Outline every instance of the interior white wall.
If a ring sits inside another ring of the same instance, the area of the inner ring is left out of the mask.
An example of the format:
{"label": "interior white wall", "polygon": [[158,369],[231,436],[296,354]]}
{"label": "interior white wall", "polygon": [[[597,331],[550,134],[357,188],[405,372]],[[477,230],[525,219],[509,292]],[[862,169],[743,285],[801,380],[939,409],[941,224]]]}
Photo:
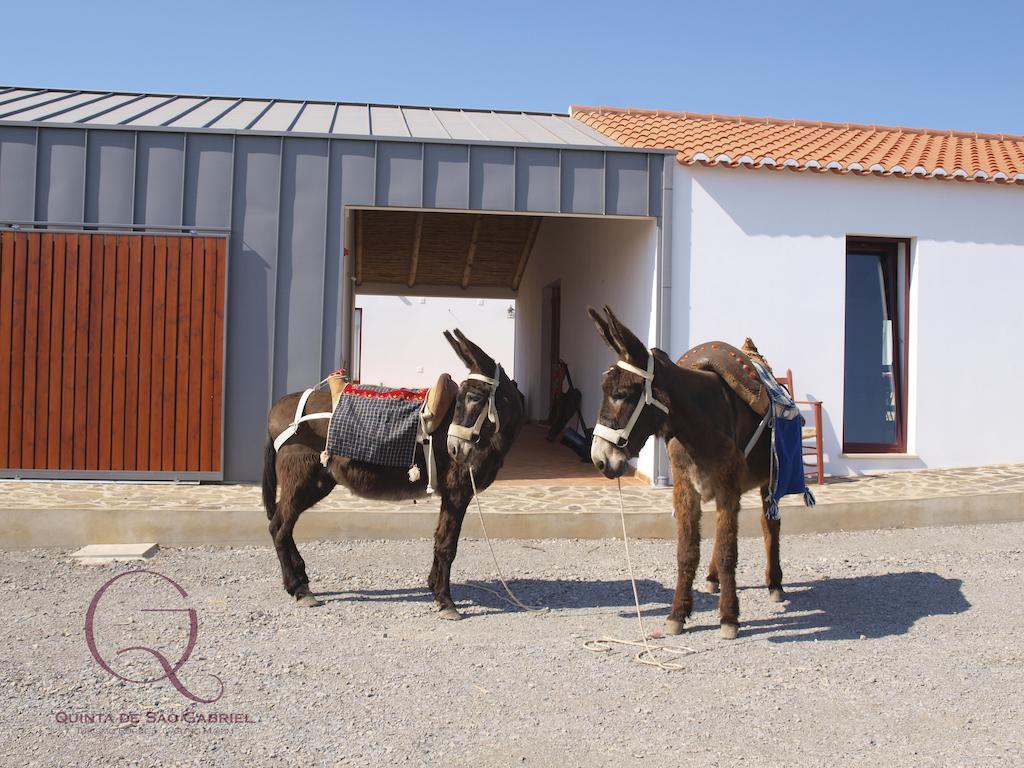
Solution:
{"label": "interior white wall", "polygon": [[[598,335],[586,311],[588,304],[599,308],[606,304],[639,336],[653,346],[655,335],[655,265],[657,230],[654,220],[546,218],[542,224],[517,297],[516,340],[516,378],[527,399],[528,418],[539,421],[547,416],[549,382],[544,374],[548,351],[542,335],[544,287],[561,280],[561,355],[568,365],[575,385],[582,392],[582,411],[589,427],[593,428],[601,400],[601,376],[615,357]],[[651,440],[638,459],[637,468],[649,477],[653,475],[654,444]]]}
{"label": "interior white wall", "polygon": [[508,317],[508,307],[514,307],[514,300],[440,297],[356,295],[355,306],[362,309],[362,382],[392,386],[423,387],[432,385],[440,373],[448,371],[457,382],[465,378],[466,369],[441,333],[458,327],[474,342],[499,362],[510,376],[514,376],[514,348],[515,320]]}
{"label": "interior white wall", "polygon": [[[1024,363],[1015,344],[1023,327],[1020,293],[1024,278],[1024,190],[1004,186],[912,179],[839,176],[777,171],[676,166],[674,173],[672,324],[673,355],[703,340],[721,339],[738,345],[750,334],[776,370],[793,368],[798,398],[824,400],[826,471],[838,475],[885,469],[962,466],[1024,461],[1024,418],[1019,410],[1001,407],[1024,374]],[[852,458],[841,455],[845,276],[845,245],[848,234],[912,238],[913,271],[910,310],[909,457]]]}

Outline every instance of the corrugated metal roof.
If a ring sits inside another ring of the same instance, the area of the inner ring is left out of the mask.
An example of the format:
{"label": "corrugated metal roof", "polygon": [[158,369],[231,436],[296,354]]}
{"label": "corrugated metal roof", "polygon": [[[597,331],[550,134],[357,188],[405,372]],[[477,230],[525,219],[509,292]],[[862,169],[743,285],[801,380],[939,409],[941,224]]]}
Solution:
{"label": "corrugated metal roof", "polygon": [[44,89],[0,86],[0,123],[121,127],[153,129],[162,127],[179,130],[346,136],[365,138],[538,145],[582,147],[622,147],[616,141],[564,114],[272,99],[213,97],[187,95]]}

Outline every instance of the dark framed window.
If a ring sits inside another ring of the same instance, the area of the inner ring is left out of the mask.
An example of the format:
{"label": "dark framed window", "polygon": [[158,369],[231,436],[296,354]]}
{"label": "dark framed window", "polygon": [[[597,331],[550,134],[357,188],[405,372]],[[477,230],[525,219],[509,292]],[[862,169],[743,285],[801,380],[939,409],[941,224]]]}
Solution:
{"label": "dark framed window", "polygon": [[910,270],[910,241],[905,239],[859,238],[847,238],[846,260],[843,431],[843,451],[847,453],[905,453],[907,444],[907,383]]}

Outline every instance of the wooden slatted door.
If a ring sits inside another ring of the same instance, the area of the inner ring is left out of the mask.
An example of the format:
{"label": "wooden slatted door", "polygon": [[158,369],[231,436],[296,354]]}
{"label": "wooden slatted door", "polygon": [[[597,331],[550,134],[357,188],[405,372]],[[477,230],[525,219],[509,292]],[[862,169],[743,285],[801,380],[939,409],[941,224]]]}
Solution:
{"label": "wooden slatted door", "polygon": [[0,471],[5,475],[100,477],[160,475],[219,477],[221,469],[223,353],[226,239],[218,237],[7,231],[0,233]]}

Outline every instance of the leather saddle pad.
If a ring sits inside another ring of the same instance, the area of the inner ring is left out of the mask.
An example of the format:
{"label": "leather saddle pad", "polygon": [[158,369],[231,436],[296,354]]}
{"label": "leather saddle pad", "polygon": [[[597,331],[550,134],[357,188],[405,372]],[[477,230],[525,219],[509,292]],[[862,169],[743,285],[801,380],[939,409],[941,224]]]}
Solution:
{"label": "leather saddle pad", "polygon": [[768,393],[750,359],[753,356],[769,370],[767,363],[748,337],[741,350],[723,341],[706,342],[691,349],[676,362],[679,366],[699,370],[711,371],[719,375],[737,395],[759,415],[763,416],[768,410],[770,403]]}
{"label": "leather saddle pad", "polygon": [[428,390],[422,416],[423,427],[427,435],[433,434],[441,425],[454,404],[458,394],[459,386],[447,373],[442,373],[435,384]]}

